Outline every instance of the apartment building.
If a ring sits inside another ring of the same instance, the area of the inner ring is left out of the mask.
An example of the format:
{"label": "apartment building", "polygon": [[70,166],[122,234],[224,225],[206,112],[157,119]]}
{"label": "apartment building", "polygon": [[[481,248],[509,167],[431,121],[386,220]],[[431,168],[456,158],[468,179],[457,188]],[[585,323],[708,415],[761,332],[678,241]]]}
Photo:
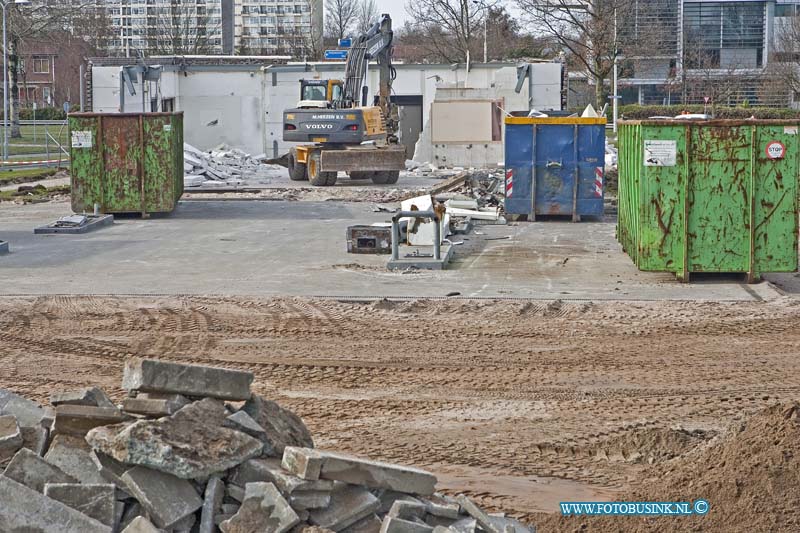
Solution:
{"label": "apartment building", "polygon": [[688,103],[699,104],[711,102],[727,105],[741,104],[782,106],[791,105],[793,94],[770,82],[770,63],[776,61],[776,47],[780,46],[782,28],[792,16],[800,15],[800,0],[720,1],[693,0],[635,0],[632,12],[620,18],[619,29],[623,55],[620,84],[623,103],[660,104]]}
{"label": "apartment building", "polygon": [[110,55],[134,57],[142,52],[148,55],[160,54],[193,55],[203,54],[274,55],[290,54],[298,57],[309,56],[321,49],[323,6],[323,0],[102,0],[102,6],[106,9],[110,27],[108,45]]}

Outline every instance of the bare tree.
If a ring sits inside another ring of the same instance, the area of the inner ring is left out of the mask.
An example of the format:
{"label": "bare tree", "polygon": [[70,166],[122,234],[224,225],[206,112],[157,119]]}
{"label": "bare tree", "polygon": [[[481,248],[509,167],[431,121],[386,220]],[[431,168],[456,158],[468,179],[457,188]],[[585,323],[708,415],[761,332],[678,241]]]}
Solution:
{"label": "bare tree", "polygon": [[532,27],[538,28],[540,32],[554,39],[595,83],[595,99],[598,108],[603,108],[607,99],[606,83],[612,72],[615,59],[621,56],[620,29],[617,24],[630,15],[633,0],[515,0],[516,4]]}
{"label": "bare tree", "polygon": [[379,19],[380,15],[376,0],[361,0],[358,10],[358,16],[356,24],[356,33],[361,34],[366,33]]}
{"label": "bare tree", "polygon": [[[786,106],[791,99],[791,95],[800,93],[800,14],[776,19],[775,38],[771,47],[772,53],[763,75],[759,93],[762,100],[777,105]],[[780,19],[780,25],[776,21]]]}
{"label": "bare tree", "polygon": [[426,40],[419,44],[429,52],[444,61],[453,62],[465,62],[482,47],[483,26],[487,11],[500,3],[495,0],[482,1],[478,3],[471,0],[409,0],[406,6],[407,12],[414,21],[414,29],[428,36]]}
{"label": "bare tree", "polygon": [[31,43],[45,39],[54,39],[54,43],[58,44],[57,38],[63,31],[72,35],[94,17],[93,12],[95,8],[92,0],[51,0],[45,3],[32,3],[28,5],[17,5],[12,2],[7,6],[8,60],[8,69],[10,81],[9,93],[11,108],[11,120],[10,137],[15,138],[21,137],[19,123],[19,83],[21,74],[20,61],[26,43]]}
{"label": "bare tree", "polygon": [[358,0],[326,0],[325,9],[325,32],[327,37],[338,39],[345,38],[350,32],[358,20],[359,14],[359,5]]}
{"label": "bare tree", "polygon": [[179,0],[171,0],[169,4],[157,7],[155,13],[148,12],[145,24],[137,28],[142,33],[145,44],[145,52],[150,55],[197,55],[210,54],[215,51],[215,45],[213,39],[221,33],[221,26],[210,24],[211,18],[204,5],[189,4]]}

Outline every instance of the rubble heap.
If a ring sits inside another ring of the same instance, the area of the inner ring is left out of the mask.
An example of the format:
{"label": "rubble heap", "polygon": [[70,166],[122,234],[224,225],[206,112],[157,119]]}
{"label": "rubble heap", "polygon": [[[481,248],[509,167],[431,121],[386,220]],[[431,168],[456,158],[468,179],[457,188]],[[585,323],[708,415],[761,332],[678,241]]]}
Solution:
{"label": "rubble heap", "polygon": [[316,449],[310,432],[298,416],[271,401],[251,393],[252,373],[154,360],[133,359],[125,364],[122,386],[130,395],[118,406],[98,387],[52,394],[48,408],[0,388],[0,465],[6,465],[0,479],[0,531],[34,531],[45,533],[145,533],[160,532],[233,533],[325,531],[356,533],[532,533],[532,529],[515,520],[485,513],[464,496],[453,498],[435,492],[436,477],[425,470],[373,461]]}
{"label": "rubble heap", "polygon": [[249,174],[254,174],[267,168],[284,172],[283,168],[273,165],[265,165],[262,161],[267,157],[263,154],[252,156],[239,149],[232,149],[223,144],[208,152],[204,152],[184,142],[184,187],[208,187],[237,186],[242,185],[244,177]]}

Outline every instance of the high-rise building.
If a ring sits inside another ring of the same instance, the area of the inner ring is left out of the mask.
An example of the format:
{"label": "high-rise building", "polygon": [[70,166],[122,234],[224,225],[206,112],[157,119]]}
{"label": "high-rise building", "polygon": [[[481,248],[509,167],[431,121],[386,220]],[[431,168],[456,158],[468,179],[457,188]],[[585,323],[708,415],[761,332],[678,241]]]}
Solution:
{"label": "high-rise building", "polygon": [[634,0],[633,10],[618,19],[622,53],[620,85],[623,103],[660,104],[715,102],[721,104],[788,105],[790,97],[789,92],[767,82],[772,74],[770,68],[778,61],[783,29],[790,18],[800,14],[800,0],[717,1],[697,0]]}
{"label": "high-rise building", "polygon": [[299,58],[312,56],[321,50],[323,0],[102,0],[110,25],[108,47],[110,55],[137,56],[140,51],[148,55],[191,55],[214,54],[263,55],[291,55]]}

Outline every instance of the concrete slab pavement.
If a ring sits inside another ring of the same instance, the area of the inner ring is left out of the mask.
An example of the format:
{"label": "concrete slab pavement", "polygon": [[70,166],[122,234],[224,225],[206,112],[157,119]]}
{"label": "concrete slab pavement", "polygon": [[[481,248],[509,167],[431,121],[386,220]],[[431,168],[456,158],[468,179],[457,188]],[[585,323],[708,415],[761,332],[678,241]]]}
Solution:
{"label": "concrete slab pavement", "polygon": [[768,283],[747,286],[741,278],[712,279],[690,284],[679,284],[672,275],[639,272],[614,240],[614,222],[524,222],[508,226],[479,226],[472,235],[451,237],[458,244],[451,269],[441,272],[390,272],[385,268],[389,257],[347,254],[345,234],[348,225],[388,221],[390,213],[374,213],[369,203],[253,201],[194,201],[181,201],[174,214],[143,220],[137,217],[117,217],[114,226],[86,235],[33,235],[33,228],[69,213],[69,203],[62,201],[22,206],[0,205],[0,238],[10,241],[12,253],[0,257],[0,294],[206,294],[262,296],[318,296],[352,298],[389,297],[442,297],[456,292],[461,297],[618,300],[676,299],[681,300],[759,300],[777,296]]}

